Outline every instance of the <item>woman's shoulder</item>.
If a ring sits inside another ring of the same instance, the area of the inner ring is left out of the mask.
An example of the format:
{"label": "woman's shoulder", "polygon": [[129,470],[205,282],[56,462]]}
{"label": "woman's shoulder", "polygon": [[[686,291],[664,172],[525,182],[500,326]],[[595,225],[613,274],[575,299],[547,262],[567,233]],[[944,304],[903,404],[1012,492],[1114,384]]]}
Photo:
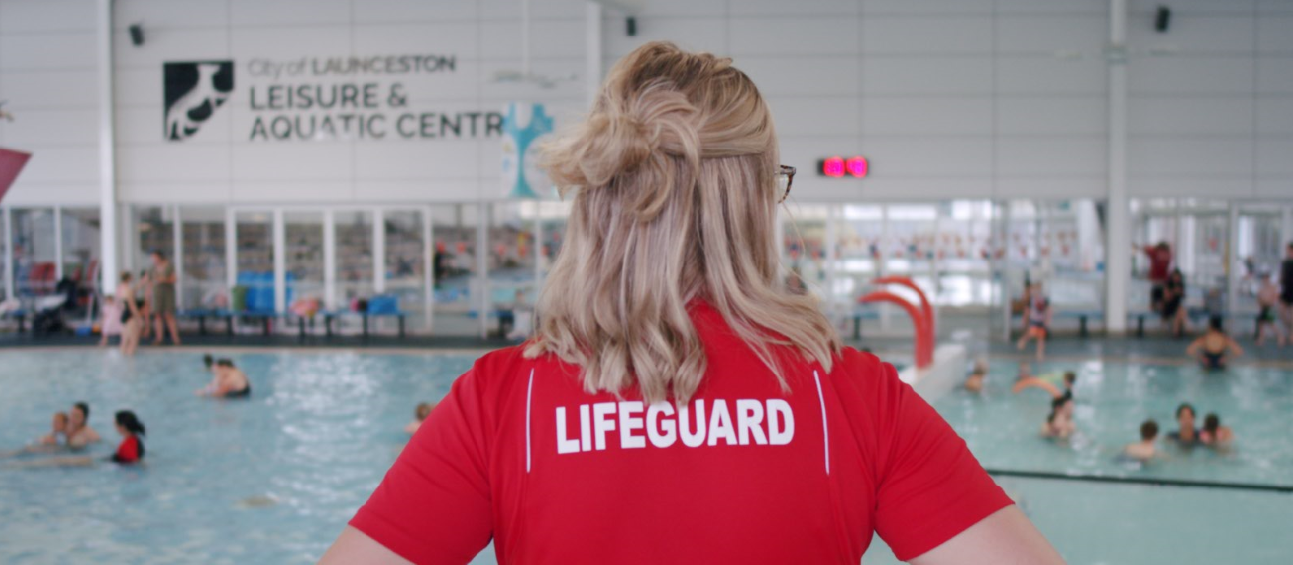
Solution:
{"label": "woman's shoulder", "polygon": [[484,389],[494,389],[518,383],[524,385],[528,380],[532,371],[537,370],[547,371],[554,368],[569,369],[560,359],[549,353],[543,353],[536,356],[525,355],[528,342],[491,351],[478,358],[469,371],[459,378],[471,379],[477,387]]}
{"label": "woman's shoulder", "polygon": [[895,367],[872,353],[860,351],[849,347],[844,347],[836,358],[835,363],[829,374],[835,385],[848,400],[870,404],[883,402],[902,392],[907,385],[901,380]]}

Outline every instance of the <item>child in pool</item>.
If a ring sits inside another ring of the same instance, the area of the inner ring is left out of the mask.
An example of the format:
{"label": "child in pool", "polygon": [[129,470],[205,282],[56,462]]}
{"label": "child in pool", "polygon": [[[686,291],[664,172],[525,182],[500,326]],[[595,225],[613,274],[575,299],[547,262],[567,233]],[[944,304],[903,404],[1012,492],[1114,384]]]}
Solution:
{"label": "child in pool", "polygon": [[1051,412],[1041,429],[1041,435],[1046,438],[1065,439],[1072,435],[1075,430],[1075,425],[1072,419],[1074,403],[1072,397],[1061,397],[1053,401]]}
{"label": "child in pool", "polygon": [[420,427],[435,407],[434,403],[423,402],[418,404],[415,410],[415,420],[406,425],[405,431],[411,435],[417,432]]}
{"label": "child in pool", "polygon": [[50,433],[38,439],[35,444],[14,451],[0,452],[0,458],[6,458],[28,453],[39,453],[52,452],[61,448],[67,439],[69,418],[67,412],[57,412],[53,414]]}
{"label": "child in pool", "polygon": [[1216,371],[1224,370],[1229,360],[1244,354],[1243,349],[1230,337],[1225,332],[1222,318],[1214,315],[1210,320],[1209,327],[1206,333],[1188,346],[1186,351],[1187,355],[1196,359],[1204,369]]}
{"label": "child in pool", "polygon": [[977,393],[982,391],[988,370],[987,362],[983,359],[977,360],[971,373],[966,379],[963,386],[968,391]]}
{"label": "child in pool", "polygon": [[1234,432],[1230,427],[1221,425],[1218,414],[1210,413],[1205,416],[1203,429],[1199,433],[1199,441],[1204,444],[1214,447],[1223,447],[1228,445],[1234,440]]}
{"label": "child in pool", "polygon": [[1125,457],[1139,461],[1144,462],[1161,456],[1160,452],[1157,451],[1155,441],[1158,435],[1159,429],[1157,423],[1151,419],[1142,423],[1140,427],[1140,442],[1130,444],[1124,447],[1122,453]]}
{"label": "child in pool", "polygon": [[116,429],[123,439],[117,450],[109,460],[121,464],[134,464],[142,461],[145,454],[145,447],[141,438],[145,433],[145,428],[143,424],[133,412],[128,410],[117,411],[115,418]]}

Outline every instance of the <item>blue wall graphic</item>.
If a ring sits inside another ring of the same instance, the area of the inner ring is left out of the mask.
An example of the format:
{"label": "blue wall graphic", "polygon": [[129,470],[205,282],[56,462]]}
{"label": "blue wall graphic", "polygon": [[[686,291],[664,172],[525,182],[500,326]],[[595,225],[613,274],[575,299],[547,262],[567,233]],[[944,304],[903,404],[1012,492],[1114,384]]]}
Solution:
{"label": "blue wall graphic", "polygon": [[546,115],[544,106],[538,103],[530,104],[513,102],[507,105],[502,126],[503,138],[502,167],[502,178],[506,195],[512,198],[539,198],[547,189],[546,176],[535,168],[533,149],[535,140],[553,131],[553,118]]}

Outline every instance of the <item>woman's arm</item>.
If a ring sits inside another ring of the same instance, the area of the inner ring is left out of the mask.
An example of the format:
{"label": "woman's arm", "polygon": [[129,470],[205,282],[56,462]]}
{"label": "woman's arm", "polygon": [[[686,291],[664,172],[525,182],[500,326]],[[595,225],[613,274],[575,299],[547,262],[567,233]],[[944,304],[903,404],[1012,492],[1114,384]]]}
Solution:
{"label": "woman's arm", "polygon": [[1064,565],[1064,560],[1034,526],[1017,506],[1012,505],[999,510],[940,545],[912,560],[912,565]]}
{"label": "woman's arm", "polygon": [[1200,347],[1202,347],[1203,338],[1201,337],[1195,340],[1187,347],[1186,352],[1187,356],[1194,357],[1198,357],[1198,351]]}
{"label": "woman's arm", "polygon": [[405,565],[411,563],[370,538],[361,531],[348,525],[338,538],[318,562],[319,565],[347,565],[357,563],[362,563],[368,565]]}
{"label": "woman's arm", "polygon": [[1244,355],[1244,351],[1234,339],[1227,337],[1228,344],[1227,344],[1232,354],[1236,357]]}
{"label": "woman's arm", "polygon": [[81,467],[93,465],[94,459],[90,456],[80,456],[78,457],[58,457],[31,461],[27,461],[12,463],[6,466],[8,468],[31,468],[54,467]]}

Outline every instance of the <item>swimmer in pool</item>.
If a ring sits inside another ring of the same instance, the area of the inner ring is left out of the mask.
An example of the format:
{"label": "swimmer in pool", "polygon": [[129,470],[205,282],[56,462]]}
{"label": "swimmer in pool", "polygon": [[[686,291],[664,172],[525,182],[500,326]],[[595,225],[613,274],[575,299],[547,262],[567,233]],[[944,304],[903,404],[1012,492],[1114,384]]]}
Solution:
{"label": "swimmer in pool", "polygon": [[966,379],[963,386],[968,391],[977,393],[982,391],[988,370],[988,363],[983,359],[977,360],[971,373]]}
{"label": "swimmer in pool", "polygon": [[1155,440],[1157,439],[1159,428],[1157,424],[1154,420],[1150,419],[1142,423],[1140,427],[1140,442],[1130,444],[1124,447],[1122,452],[1124,456],[1143,462],[1159,457],[1161,457],[1161,453],[1156,450]]}
{"label": "swimmer in pool", "polygon": [[202,359],[206,373],[214,374],[214,359],[212,355],[208,354],[204,354]]}
{"label": "swimmer in pool", "polygon": [[1199,432],[1195,427],[1196,412],[1191,404],[1187,403],[1182,403],[1177,409],[1175,414],[1178,424],[1178,430],[1168,434],[1167,439],[1174,441],[1183,446],[1192,446],[1196,444],[1200,441]]}
{"label": "swimmer in pool", "polygon": [[229,398],[243,398],[250,397],[251,387],[249,380],[245,373],[235,367],[233,362],[228,359],[221,359],[215,362],[213,379],[207,386],[197,390],[195,394],[199,396],[205,396]]}
{"label": "swimmer in pool", "polygon": [[67,437],[69,418],[66,412],[56,412],[52,418],[50,433],[40,438],[38,443],[43,446],[57,446],[62,442],[66,441]]}
{"label": "swimmer in pool", "polygon": [[1234,432],[1230,427],[1221,425],[1218,414],[1210,413],[1205,416],[1204,426],[1199,435],[1199,441],[1203,444],[1218,448],[1228,446],[1234,439]]}
{"label": "swimmer in pool", "polygon": [[[128,410],[117,411],[115,418],[115,426],[118,432],[123,438],[115,453],[106,460],[120,464],[132,464],[141,463],[144,457],[145,450],[142,438],[145,432],[144,426],[133,412]],[[6,467],[10,468],[76,467],[92,466],[97,459],[87,456],[76,456],[74,457],[57,457],[11,464]]]}
{"label": "swimmer in pool", "polygon": [[145,454],[145,447],[141,436],[145,435],[145,427],[133,411],[124,410],[116,412],[115,419],[116,429],[123,439],[116,452],[111,456],[110,461],[121,464],[133,464],[142,462]]}
{"label": "swimmer in pool", "polygon": [[430,414],[435,407],[434,403],[423,402],[418,404],[415,410],[415,420],[406,425],[404,429],[409,435],[416,433],[422,424]]}
{"label": "swimmer in pool", "polygon": [[[1028,388],[1037,388],[1047,391],[1053,399],[1068,398],[1073,398],[1072,388],[1076,380],[1076,373],[1072,372],[1058,373],[1051,373],[1035,376],[1029,375],[1027,364],[1021,364],[1020,375],[1012,388],[1012,392],[1019,393]],[[1061,382],[1064,389],[1058,388]]]}
{"label": "swimmer in pool", "polygon": [[1203,368],[1211,370],[1224,370],[1229,359],[1243,355],[1244,351],[1224,330],[1223,321],[1220,316],[1213,316],[1210,320],[1209,327],[1205,334],[1194,341],[1186,350],[1187,355],[1197,359]]}
{"label": "swimmer in pool", "polygon": [[40,438],[33,444],[21,449],[5,452],[0,452],[0,458],[5,458],[27,453],[47,453],[60,449],[67,437],[69,418],[66,412],[56,412],[52,418],[51,429],[50,433]]}
{"label": "swimmer in pool", "polygon": [[69,414],[69,421],[66,434],[68,447],[79,448],[101,441],[101,437],[93,428],[88,425],[89,407],[86,402],[76,402]]}
{"label": "swimmer in pool", "polygon": [[1046,438],[1067,439],[1075,430],[1075,425],[1072,419],[1074,403],[1072,397],[1061,397],[1052,401],[1052,408],[1047,420],[1041,427],[1041,435]]}

